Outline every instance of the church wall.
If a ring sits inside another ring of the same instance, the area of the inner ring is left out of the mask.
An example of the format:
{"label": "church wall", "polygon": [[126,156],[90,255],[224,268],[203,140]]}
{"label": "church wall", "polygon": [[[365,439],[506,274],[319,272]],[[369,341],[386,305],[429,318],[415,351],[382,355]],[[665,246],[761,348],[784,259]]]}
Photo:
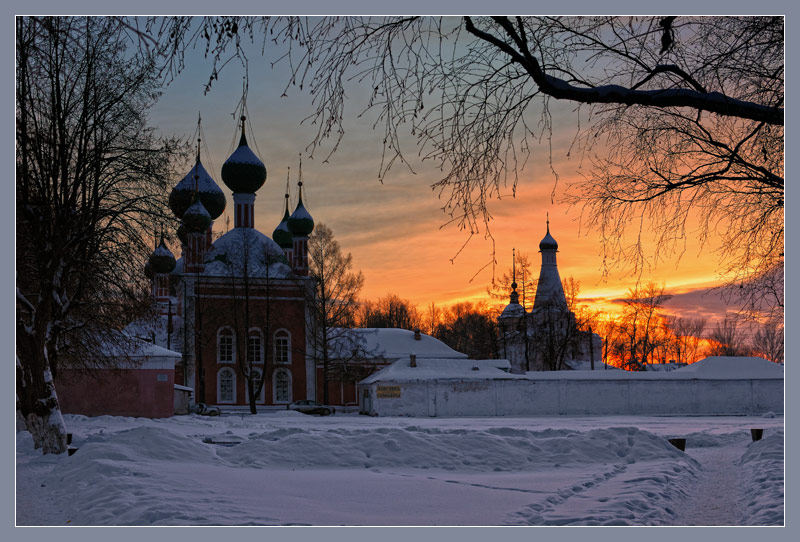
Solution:
{"label": "church wall", "polygon": [[[251,285],[249,299],[249,318],[248,329],[257,328],[264,334],[269,327],[273,335],[262,339],[263,358],[266,363],[266,376],[264,386],[264,404],[286,404],[285,402],[276,403],[273,391],[273,371],[282,368],[290,370],[291,393],[289,402],[306,398],[306,370],[305,309],[304,289],[301,285],[285,284],[272,285],[269,297],[270,327],[267,321],[267,297],[265,288]],[[194,385],[196,392],[196,401],[214,405],[221,404],[218,400],[217,377],[220,370],[227,366],[235,371],[235,402],[221,405],[248,405],[246,381],[237,361],[233,363],[218,363],[218,331],[222,328],[228,328],[233,331],[237,346],[235,355],[237,360],[239,355],[246,352],[246,341],[244,317],[244,293],[241,285],[237,291],[222,282],[210,287],[206,286],[201,304],[204,308],[202,337],[197,344],[198,351],[202,347],[202,360],[205,376],[205,395],[200,397],[199,374]],[[273,363],[274,332],[280,329],[288,331],[290,338],[290,363]],[[265,363],[254,365],[263,370]]]}

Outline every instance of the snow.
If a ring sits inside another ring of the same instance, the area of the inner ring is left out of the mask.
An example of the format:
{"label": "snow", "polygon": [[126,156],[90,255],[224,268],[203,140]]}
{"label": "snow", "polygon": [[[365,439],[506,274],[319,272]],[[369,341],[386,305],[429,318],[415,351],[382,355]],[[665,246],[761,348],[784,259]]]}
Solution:
{"label": "snow", "polygon": [[237,148],[225,162],[227,164],[250,164],[264,166],[263,162],[257,157],[249,147],[245,144],[237,147]]}
{"label": "snow", "polygon": [[145,358],[180,358],[181,354],[154,344],[150,342],[119,332],[119,340],[112,343],[110,342],[104,345],[103,350],[103,355],[110,357]]}
{"label": "snow", "polygon": [[423,333],[420,333],[420,340],[414,340],[414,331],[396,328],[355,328],[348,332],[358,335],[364,351],[372,353],[377,357],[382,357],[387,360],[408,359],[410,354],[414,353],[418,360],[422,358],[452,359],[466,359],[467,355],[454,350],[441,341]]}
{"label": "snow", "polygon": [[155,248],[152,254],[153,257],[160,257],[158,256],[165,257],[174,258],[173,254],[165,245],[162,238],[161,243]]}
{"label": "snow", "polygon": [[[551,417],[422,419],[365,417],[356,415],[306,416],[293,411],[211,417],[192,415],[154,420],[144,418],[64,416],[77,453],[45,456],[33,449],[30,433],[17,433],[16,509],[17,525],[635,525],[741,524],[778,525],[783,524],[783,417],[704,417],[684,418],[632,417]],[[672,446],[666,439],[677,436],[687,437],[686,453]],[[750,427],[764,428],[764,439],[750,443]],[[726,459],[717,469],[715,456]],[[714,502],[731,504],[721,510]]]}
{"label": "snow", "polygon": [[291,272],[291,268],[285,263],[286,259],[282,249],[271,238],[252,228],[234,228],[217,239],[207,253],[205,259],[206,264],[204,274],[208,276],[239,277],[244,276],[245,265],[247,261],[247,272],[250,277],[265,277],[265,262],[269,260],[269,277],[274,278],[286,278]]}
{"label": "snow", "polygon": [[566,360],[565,363],[570,369],[581,371],[607,371],[609,370],[618,371],[622,369],[609,365],[605,365],[602,361],[596,360],[594,362],[594,368],[593,370],[591,361],[585,360]]}
{"label": "snow", "polygon": [[362,380],[359,384],[364,385],[382,381],[409,381],[441,379],[525,378],[521,375],[514,375],[507,373],[511,366],[507,360],[438,359],[423,358],[417,358],[415,367],[411,367],[409,359],[401,359]]}
{"label": "snow", "polygon": [[512,302],[507,305],[500,316],[501,319],[506,318],[514,318],[521,317],[525,315],[525,311],[523,307],[518,303],[514,303]]}
{"label": "snow", "polygon": [[701,378],[734,378],[738,379],[765,378],[783,378],[783,366],[762,358],[753,357],[712,356],[676,370],[674,374],[684,376],[690,375]]}
{"label": "snow", "polygon": [[198,175],[197,183],[198,191],[204,193],[217,193],[222,194],[222,191],[210,175],[205,169],[201,162],[198,160],[195,165],[185,177],[175,186],[173,190],[193,192],[195,188],[195,175]]}
{"label": "snow", "polygon": [[305,219],[314,221],[310,214],[302,203],[302,200],[298,205],[295,210],[289,218],[296,220],[300,220]]}

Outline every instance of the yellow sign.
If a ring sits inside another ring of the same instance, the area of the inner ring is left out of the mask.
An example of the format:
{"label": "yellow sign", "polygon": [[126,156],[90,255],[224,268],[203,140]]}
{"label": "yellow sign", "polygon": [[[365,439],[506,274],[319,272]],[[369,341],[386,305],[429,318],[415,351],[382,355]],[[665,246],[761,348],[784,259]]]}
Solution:
{"label": "yellow sign", "polygon": [[401,398],[401,386],[377,386],[377,398]]}

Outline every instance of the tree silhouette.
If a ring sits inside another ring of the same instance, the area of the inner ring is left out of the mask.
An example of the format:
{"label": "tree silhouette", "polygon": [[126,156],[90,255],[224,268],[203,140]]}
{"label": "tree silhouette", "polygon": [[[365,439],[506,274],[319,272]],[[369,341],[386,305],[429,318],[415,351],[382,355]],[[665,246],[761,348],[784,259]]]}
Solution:
{"label": "tree silhouette", "polygon": [[154,223],[163,227],[167,222],[165,180],[171,177],[180,148],[175,141],[159,139],[147,124],[147,111],[156,99],[157,82],[152,56],[131,50],[120,20],[78,17],[16,18],[17,83],[16,88],[16,263],[17,279],[16,362],[17,404],[37,447],[47,454],[66,451],[66,433],[53,381],[61,360],[84,364],[103,359],[104,350],[115,341],[122,341],[120,316],[132,314],[125,308],[147,298],[141,266],[147,257]]}

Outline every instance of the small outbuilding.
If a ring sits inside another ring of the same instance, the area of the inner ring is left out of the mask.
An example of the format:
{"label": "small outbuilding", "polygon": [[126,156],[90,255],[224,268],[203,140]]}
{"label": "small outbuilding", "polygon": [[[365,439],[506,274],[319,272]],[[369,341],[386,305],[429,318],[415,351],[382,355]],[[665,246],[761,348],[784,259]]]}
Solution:
{"label": "small outbuilding", "polygon": [[104,357],[88,367],[76,368],[61,368],[55,382],[62,412],[90,416],[108,415],[159,418],[172,416],[175,410],[175,365],[181,358],[181,354],[139,339],[126,338],[118,344],[108,347]]}

